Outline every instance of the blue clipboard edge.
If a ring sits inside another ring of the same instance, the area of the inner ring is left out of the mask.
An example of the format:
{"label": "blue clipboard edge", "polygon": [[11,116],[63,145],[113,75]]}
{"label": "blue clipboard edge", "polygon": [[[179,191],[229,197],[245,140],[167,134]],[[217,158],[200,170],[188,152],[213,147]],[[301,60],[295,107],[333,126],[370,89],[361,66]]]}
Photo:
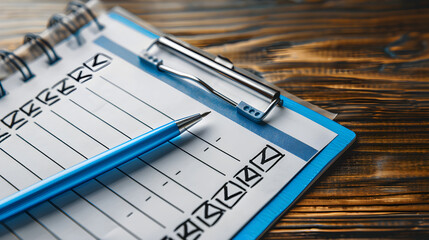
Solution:
{"label": "blue clipboard edge", "polygon": [[[283,106],[292,110],[312,120],[338,134],[338,136],[329,144],[313,159],[267,204],[243,227],[240,229],[233,239],[256,239],[262,237],[265,232],[269,230],[277,221],[310,187],[335,161],[344,152],[352,145],[356,138],[356,134],[352,131],[344,127],[332,120],[282,95]],[[156,36],[155,32],[159,34],[156,30],[149,25],[140,26],[144,22],[130,14],[126,11],[120,8],[114,8],[109,13],[117,13],[110,16],[130,27],[152,37]]]}
{"label": "blue clipboard edge", "polygon": [[356,134],[352,131],[333,121],[281,95],[284,102],[283,106],[297,112],[302,115],[307,117],[339,135],[313,159],[261,210],[232,238],[236,240],[243,239],[256,239],[262,237],[264,233],[280,219],[282,215],[288,211],[310,187],[353,143],[356,139]]}

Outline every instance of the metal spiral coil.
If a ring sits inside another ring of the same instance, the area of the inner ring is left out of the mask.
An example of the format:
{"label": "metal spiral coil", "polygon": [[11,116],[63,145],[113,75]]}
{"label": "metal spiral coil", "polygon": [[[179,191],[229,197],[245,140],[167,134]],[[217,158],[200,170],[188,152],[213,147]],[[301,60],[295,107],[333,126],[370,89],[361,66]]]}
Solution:
{"label": "metal spiral coil", "polygon": [[59,60],[61,59],[57,54],[52,46],[45,40],[38,35],[33,33],[27,33],[24,37],[24,44],[29,42],[33,43],[39,47],[46,55],[48,58],[48,63],[51,65],[55,63]]}

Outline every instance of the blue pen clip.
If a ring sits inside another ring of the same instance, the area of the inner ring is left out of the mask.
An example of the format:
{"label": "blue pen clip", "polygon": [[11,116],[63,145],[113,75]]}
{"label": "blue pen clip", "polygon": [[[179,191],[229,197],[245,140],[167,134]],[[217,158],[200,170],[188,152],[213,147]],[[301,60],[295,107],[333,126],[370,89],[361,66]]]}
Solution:
{"label": "blue pen clip", "polygon": [[[262,122],[264,119],[272,110],[277,105],[282,107],[282,102],[280,98],[280,92],[260,82],[247,72],[234,67],[232,63],[227,59],[220,56],[214,57],[209,54],[202,51],[178,40],[171,37],[163,36],[159,38],[139,56],[141,60],[154,66],[160,71],[166,72],[174,76],[194,81],[207,90],[228,103],[234,106],[238,113],[251,120],[258,123]],[[191,74],[185,73],[164,64],[163,60],[149,54],[149,50],[155,43],[165,47],[172,49],[190,58],[211,68],[225,76],[227,76],[239,83],[269,98],[270,98],[270,103],[264,111],[261,111],[242,100],[238,103],[226,96],[216,90],[203,80]]]}

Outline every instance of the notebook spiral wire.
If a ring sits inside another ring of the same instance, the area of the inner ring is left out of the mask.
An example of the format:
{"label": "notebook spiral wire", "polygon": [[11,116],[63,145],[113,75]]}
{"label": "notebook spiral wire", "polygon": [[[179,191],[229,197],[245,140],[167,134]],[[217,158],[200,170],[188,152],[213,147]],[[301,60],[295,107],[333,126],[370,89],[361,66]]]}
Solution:
{"label": "notebook spiral wire", "polygon": [[67,21],[64,19],[68,18],[65,14],[61,13],[56,13],[58,14],[55,14],[49,19],[47,27],[49,28],[57,24],[61,24],[68,32],[76,38],[77,43],[79,46],[82,45],[82,40],[80,36],[79,35],[79,28],[71,21]]}
{"label": "notebook spiral wire", "polygon": [[[83,44],[83,39],[79,34],[80,28],[76,21],[83,21],[82,26],[92,21],[95,23],[99,31],[103,30],[104,26],[98,20],[94,13],[84,2],[79,1],[70,1],[67,6],[65,11],[68,15],[61,13],[54,14],[48,21],[47,28],[52,28],[57,26],[55,25],[60,25],[67,31],[69,35],[73,35],[79,47]],[[22,74],[22,81],[26,82],[33,78],[35,75],[31,70],[26,61],[13,52],[4,50],[0,50],[0,59],[10,68],[11,72],[18,71]],[[34,33],[25,33],[23,44],[29,44],[31,50],[34,46],[42,51],[42,54],[46,55],[48,59],[47,64],[52,65],[59,61],[61,58],[50,43],[39,35]],[[0,80],[0,99],[6,96],[7,92]],[[70,13],[73,17],[70,18]]]}
{"label": "notebook spiral wire", "polygon": [[[97,18],[91,9],[85,4],[81,2],[77,1],[72,1],[68,3],[66,10],[67,12],[71,12],[75,14],[77,14],[80,9],[84,9],[84,10],[91,18],[97,26],[98,30],[100,31],[104,29],[104,25],[103,25],[99,22]],[[89,22],[85,15],[78,15],[81,16],[86,21],[84,22]]]}
{"label": "notebook spiral wire", "polygon": [[52,65],[61,59],[57,54],[51,44],[50,44],[45,40],[38,35],[33,33],[27,33],[24,37],[24,44],[28,43],[29,42],[35,42],[32,44],[34,44],[40,48],[48,58],[48,62],[51,66]]}

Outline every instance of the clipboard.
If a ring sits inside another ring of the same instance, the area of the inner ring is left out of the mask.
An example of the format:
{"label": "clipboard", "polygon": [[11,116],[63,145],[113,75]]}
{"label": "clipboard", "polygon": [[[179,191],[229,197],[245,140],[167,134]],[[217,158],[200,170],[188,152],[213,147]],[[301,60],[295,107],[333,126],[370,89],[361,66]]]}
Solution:
{"label": "clipboard", "polygon": [[[356,134],[348,129],[320,114],[280,94],[282,106],[295,111],[324,126],[338,134],[338,136],[323,150],[299,173],[294,178],[273,200],[269,203],[244,227],[237,234],[233,239],[254,239],[262,236],[267,229],[275,223],[277,219],[281,217],[283,213],[287,211],[323,173],[327,169],[332,165],[339,156],[353,143],[356,138]],[[108,15],[111,17],[144,34],[155,34],[147,29],[137,24],[124,16],[124,11],[120,9],[116,9]],[[270,107],[278,103],[276,102],[265,111],[269,113]]]}
{"label": "clipboard", "polygon": [[[166,36],[162,33],[148,24],[134,17],[121,8],[115,8],[108,13],[109,17],[144,35],[160,40],[153,42],[167,48],[175,54],[182,55],[189,61],[196,61],[219,72],[227,77],[235,76],[236,83],[257,92],[268,99],[269,103],[263,111],[243,101],[237,103],[221,92],[216,91],[216,87],[206,83],[191,73],[183,72],[165,65],[163,59],[148,53],[153,46],[144,49],[140,55],[140,62],[131,62],[151,74],[185,93],[203,87],[207,94],[207,90],[213,95],[198,94],[198,100],[204,102],[209,95],[211,103],[215,97],[220,101],[210,107],[216,108],[237,123],[248,128],[258,134],[265,134],[263,129],[259,128],[257,124],[265,125],[264,120],[275,107],[284,107],[304,116],[337,134],[336,138],[332,141],[321,151],[268,203],[235,235],[234,239],[253,239],[261,237],[280,217],[283,213],[287,211],[341,154],[354,142],[356,135],[351,131],[330,119],[333,115],[293,96],[271,85],[248,71],[235,67],[232,62],[223,57],[216,57],[204,52],[176,39],[172,36]],[[34,76],[26,63],[27,59],[22,59],[9,52],[2,52],[3,59],[9,59],[14,67],[21,72],[25,81],[29,80]],[[51,65],[60,59],[51,46],[39,38],[28,35],[28,41],[34,40],[48,57]],[[102,37],[93,42],[121,55],[126,59],[126,50],[117,48],[110,40]],[[78,30],[72,31],[68,23],[55,16],[50,23],[59,22],[62,28],[68,31],[79,41],[79,37],[75,34]],[[233,105],[241,117],[225,110],[228,104]],[[0,83],[0,97],[6,96],[6,90]],[[100,30],[104,27],[98,23],[95,16],[90,14]],[[201,86],[196,86],[188,83],[189,78]],[[275,138],[271,139],[277,144],[282,144]],[[173,81],[172,78],[187,78]],[[88,11],[85,5],[78,5]],[[298,149],[295,155],[301,155]],[[303,159],[311,157],[302,155]],[[166,76],[164,72],[174,76]],[[248,125],[248,121],[253,123]]]}
{"label": "clipboard", "polygon": [[[255,239],[260,237],[290,208],[311,186],[335,161],[344,152],[352,145],[356,138],[356,134],[343,126],[299,103],[283,95],[280,95],[282,106],[295,111],[322,125],[338,134],[338,136],[308,164],[293,179],[290,183],[285,186],[281,192],[273,199],[251,220],[238,232],[234,239]],[[149,30],[142,26],[148,26],[147,24],[140,21],[141,26],[123,15],[128,15],[122,9],[118,8],[108,15],[113,18],[142,33],[151,35],[160,32],[153,29]],[[265,110],[269,112],[270,106]],[[228,59],[227,61],[232,64]]]}
{"label": "clipboard", "polygon": [[[323,116],[322,114],[309,108],[315,108],[310,105],[304,106],[301,99],[292,100],[289,96],[280,95],[282,106],[292,110],[307,117],[339,135],[313,159],[282,189],[280,193],[274,198],[252,219],[237,233],[234,239],[255,239],[261,237],[269,228],[275,224],[278,219],[294,205],[299,199],[326,170],[352,145],[356,138],[356,134],[352,131],[335,122],[327,117],[332,115]],[[136,19],[131,20],[128,13],[119,8],[115,8],[109,15],[113,18],[134,29],[144,34],[152,35],[153,37],[157,37],[156,33],[159,34],[161,33],[148,25],[148,24]],[[276,88],[274,85],[272,88]]]}

